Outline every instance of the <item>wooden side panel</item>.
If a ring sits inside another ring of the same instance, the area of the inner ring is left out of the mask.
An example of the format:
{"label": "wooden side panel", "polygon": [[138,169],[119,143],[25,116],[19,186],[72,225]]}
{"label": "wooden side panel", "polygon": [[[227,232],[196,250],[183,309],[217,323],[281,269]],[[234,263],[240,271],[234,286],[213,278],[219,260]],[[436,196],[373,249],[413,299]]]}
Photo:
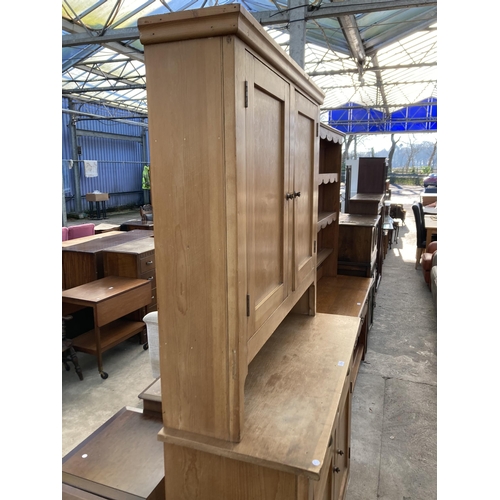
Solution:
{"label": "wooden side panel", "polygon": [[251,323],[248,333],[250,338],[285,299],[289,291],[289,228],[290,200],[286,200],[285,193],[289,188],[289,84],[252,55],[247,54],[248,88],[248,103],[246,126],[247,133],[248,217],[248,259],[249,295]]}
{"label": "wooden side panel", "polygon": [[150,45],[145,48],[148,76],[152,193],[155,204],[155,251],[159,317],[160,357],[162,370],[163,418],[165,426],[229,440],[238,438],[231,428],[231,407],[235,406],[232,396],[230,379],[237,376],[229,336],[238,336],[238,331],[228,331],[227,288],[227,261],[234,257],[227,254],[225,142],[235,139],[224,135],[224,91],[232,82],[224,82],[223,44],[231,45],[231,40],[214,38]]}
{"label": "wooden side panel", "polygon": [[[165,444],[165,500],[297,500],[297,476],[292,474],[208,453],[174,445]],[[303,496],[298,500],[304,500]],[[170,473],[175,470],[175,474]]]}

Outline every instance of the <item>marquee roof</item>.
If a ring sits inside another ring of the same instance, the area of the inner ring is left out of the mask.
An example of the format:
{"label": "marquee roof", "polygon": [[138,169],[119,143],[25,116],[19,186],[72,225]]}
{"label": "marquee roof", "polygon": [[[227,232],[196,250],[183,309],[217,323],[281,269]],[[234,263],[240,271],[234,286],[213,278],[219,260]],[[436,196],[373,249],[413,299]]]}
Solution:
{"label": "marquee roof", "polygon": [[[306,2],[266,0],[238,0],[260,22],[274,39],[288,52],[297,36],[289,33],[297,21],[305,20],[305,44],[304,69],[327,96],[321,109],[323,121],[335,116],[345,117],[354,108],[365,111],[357,117],[371,116],[388,123],[393,114],[412,116],[404,109],[430,102],[437,108],[437,0],[342,0],[336,1],[314,0]],[[125,109],[132,113],[147,114],[146,76],[143,47],[139,40],[137,20],[145,16],[233,3],[228,0],[62,0],[62,95],[76,100],[87,100]],[[429,113],[430,129],[435,131],[437,126],[436,110]],[[330,121],[334,127],[340,124]],[[357,133],[352,126],[351,133]]]}

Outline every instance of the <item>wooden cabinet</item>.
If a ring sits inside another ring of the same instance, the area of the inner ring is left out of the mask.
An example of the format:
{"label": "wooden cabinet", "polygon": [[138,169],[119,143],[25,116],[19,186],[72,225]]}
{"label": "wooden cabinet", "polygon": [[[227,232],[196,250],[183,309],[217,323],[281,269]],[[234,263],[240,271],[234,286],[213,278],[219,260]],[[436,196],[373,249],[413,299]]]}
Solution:
{"label": "wooden cabinet", "polygon": [[315,314],[315,284],[317,192],[314,180],[318,154],[319,105],[324,95],[240,5],[236,4],[143,18],[138,23],[145,52],[148,75],[149,128],[151,149],[152,195],[155,200],[155,248],[160,340],[170,347],[161,354],[162,390],[170,399],[163,411],[165,427],[236,442],[241,439],[245,408],[244,387],[248,365],[298,301],[304,314]]}
{"label": "wooden cabinet", "polygon": [[155,259],[154,244],[154,238],[150,237],[125,243],[103,250],[102,255],[104,276],[120,276],[132,278],[146,279],[151,282],[152,295],[151,302],[146,309],[146,313],[157,310],[156,287]]}

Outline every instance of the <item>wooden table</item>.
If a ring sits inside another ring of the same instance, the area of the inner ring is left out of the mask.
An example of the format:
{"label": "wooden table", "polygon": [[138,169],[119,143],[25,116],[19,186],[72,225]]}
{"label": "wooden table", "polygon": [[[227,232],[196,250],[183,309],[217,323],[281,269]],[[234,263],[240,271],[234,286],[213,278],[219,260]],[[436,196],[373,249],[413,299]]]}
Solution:
{"label": "wooden table", "polygon": [[437,215],[424,215],[425,224],[426,232],[426,247],[432,240],[432,235],[435,234],[437,235]]}
{"label": "wooden table", "polygon": [[421,193],[420,197],[422,205],[425,206],[435,202],[437,202],[437,193]]}
{"label": "wooden table", "polygon": [[145,326],[144,322],[124,319],[124,316],[148,305],[151,301],[151,283],[147,280],[110,276],[62,291],[63,314],[67,314],[82,307],[89,307],[93,309],[94,323],[94,328],[74,338],[72,343],[75,350],[97,356],[98,371],[104,380],[109,376],[103,370],[102,353],[143,330]]}
{"label": "wooden table", "polygon": [[156,500],[165,498],[164,481],[165,474],[163,456],[163,446],[157,439],[157,434],[162,428],[161,415],[145,415],[137,408],[123,408],[67,455],[63,459],[62,469],[63,499],[72,499]]}

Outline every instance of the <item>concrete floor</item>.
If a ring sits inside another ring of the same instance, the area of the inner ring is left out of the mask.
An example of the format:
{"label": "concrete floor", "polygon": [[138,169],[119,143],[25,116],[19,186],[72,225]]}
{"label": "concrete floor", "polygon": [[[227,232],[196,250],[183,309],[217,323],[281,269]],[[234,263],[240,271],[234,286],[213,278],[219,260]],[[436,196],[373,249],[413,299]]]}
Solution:
{"label": "concrete floor", "polygon": [[[368,350],[357,379],[352,402],[351,450],[351,471],[346,500],[431,500],[437,498],[437,312],[419,266],[415,270],[415,230],[411,204],[420,197],[421,188],[400,188],[392,186],[392,203],[403,203],[407,211],[406,225],[400,228],[398,243],[389,250],[383,266],[382,279],[376,298],[373,325],[368,338]],[[110,378],[103,380],[98,373],[94,357],[82,353],[78,355],[85,377],[81,382],[73,370],[66,372],[62,367],[62,457],[66,454],[124,406],[143,407],[138,394],[154,380],[150,369],[148,353],[136,341],[130,340],[103,354],[103,361]],[[115,223],[138,217],[138,213],[111,215],[106,222]],[[68,221],[68,225],[88,221]]]}

